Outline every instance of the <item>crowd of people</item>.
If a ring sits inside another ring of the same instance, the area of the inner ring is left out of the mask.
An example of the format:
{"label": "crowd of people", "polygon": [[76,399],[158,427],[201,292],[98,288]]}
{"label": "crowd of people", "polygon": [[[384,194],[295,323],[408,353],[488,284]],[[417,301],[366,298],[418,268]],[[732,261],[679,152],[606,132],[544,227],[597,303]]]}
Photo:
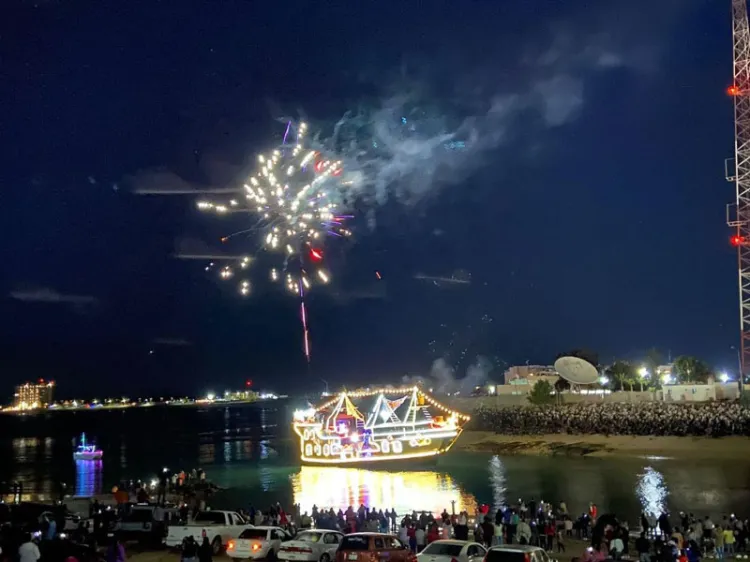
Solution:
{"label": "crowd of people", "polygon": [[[313,506],[310,512],[303,512],[297,504],[286,510],[278,503],[261,510],[251,506],[240,511],[249,524],[280,526],[292,533],[311,528],[336,530],[346,533],[367,531],[395,534],[417,554],[433,542],[442,539],[472,540],[488,547],[508,544],[537,546],[550,552],[565,553],[574,539],[590,545],[583,553],[581,562],[599,562],[607,560],[637,559],[641,562],[698,562],[705,557],[722,558],[750,553],[750,523],[732,514],[723,516],[716,523],[709,516],[697,517],[692,514],[681,513],[675,517],[668,514],[642,514],[636,531],[612,514],[600,514],[596,504],[590,503],[587,511],[579,515],[570,513],[564,501],[554,504],[520,500],[512,505],[504,505],[495,510],[482,504],[474,514],[463,511],[450,514],[446,508],[440,513],[416,512],[398,514],[395,510],[364,506],[349,507],[345,510]],[[19,552],[17,557],[0,556],[8,560],[15,558],[21,562],[37,562],[54,547],[56,534],[51,522],[42,519],[37,538],[27,533],[13,550]],[[103,546],[84,552],[68,553],[61,560],[95,562],[126,562],[126,551],[116,532]],[[206,536],[200,542],[188,537],[183,544],[181,559],[185,562],[213,562],[213,552]],[[180,525],[190,520],[193,515],[184,504],[179,510]],[[91,514],[96,515],[101,505],[92,502]]]}
{"label": "crowd of people", "polygon": [[[750,527],[748,521],[727,514],[715,523],[711,518],[682,513],[676,518],[667,513],[642,515],[635,531],[613,514],[601,514],[593,502],[583,514],[570,514],[564,501],[554,504],[532,500],[493,508],[481,504],[474,514],[466,511],[434,513],[415,511],[400,514],[394,509],[361,505],[341,509],[313,507],[309,513],[296,504],[287,510],[279,502],[261,510],[253,506],[238,511],[249,524],[278,526],[287,529],[293,537],[298,531],[312,528],[337,530],[346,534],[365,531],[394,534],[416,554],[436,540],[451,539],[475,541],[488,547],[509,544],[537,546],[551,552],[564,553],[570,548],[570,541],[577,540],[576,550],[582,549],[581,541],[590,546],[583,551],[582,562],[599,562],[606,560],[637,559],[641,562],[698,562],[703,558],[750,554]],[[159,481],[148,484],[141,482],[124,482],[112,489],[114,494],[127,492],[131,503],[106,507],[95,500],[91,502],[88,520],[82,520],[77,529],[64,531],[70,542],[86,549],[72,550],[59,540],[66,514],[63,504],[21,528],[12,523],[23,510],[21,503],[14,512],[9,505],[0,505],[0,559],[28,562],[63,560],[71,562],[126,562],[126,552],[115,523],[125,516],[134,499],[154,505],[153,519],[164,522],[164,535],[168,525],[189,523],[200,509],[209,509],[204,500],[189,505],[196,484],[202,487],[211,485],[199,471],[186,473],[180,472],[175,480],[165,472]],[[581,405],[535,411],[550,412],[551,419],[559,419],[562,410],[578,412],[573,419],[590,423],[614,423],[615,418],[604,416],[602,406]],[[677,406],[685,423],[694,430],[705,416],[728,416],[733,410],[714,404],[702,407]],[[182,562],[212,562],[213,550],[206,536],[198,541],[188,536],[182,546]],[[617,408],[622,415],[624,409],[642,424],[648,422],[643,409],[660,415],[648,405],[619,405],[606,404],[603,409]],[[164,493],[183,496],[179,505],[164,505]],[[551,432],[548,426],[537,432]],[[11,534],[17,528],[23,536]]]}
{"label": "crowd of people", "polygon": [[507,434],[524,435],[539,434],[595,434],[620,435],[705,436],[719,437],[733,435],[750,435],[750,410],[735,402],[721,402],[693,404],[657,402],[633,403],[607,403],[601,402],[557,405],[553,406],[519,406],[499,409],[479,407],[474,413],[475,429]]}

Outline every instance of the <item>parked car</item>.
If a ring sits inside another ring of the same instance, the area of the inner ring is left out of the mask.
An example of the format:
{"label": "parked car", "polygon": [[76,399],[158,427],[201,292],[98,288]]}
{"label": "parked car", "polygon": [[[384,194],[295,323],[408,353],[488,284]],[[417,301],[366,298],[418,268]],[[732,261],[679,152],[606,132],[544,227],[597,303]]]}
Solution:
{"label": "parked car", "polygon": [[243,530],[237,539],[229,540],[226,552],[229,557],[237,559],[271,559],[275,558],[280,549],[283,542],[292,538],[290,534],[280,527],[268,526],[259,526]]}
{"label": "parked car", "polygon": [[483,562],[558,562],[550,558],[546,551],[542,548],[534,546],[524,545],[506,545],[492,547],[488,549]]}
{"label": "parked car", "polygon": [[115,524],[113,531],[117,533],[124,539],[136,539],[143,543],[153,543],[160,544],[164,537],[166,529],[165,516],[172,520],[180,511],[174,507],[164,507],[148,504],[138,504],[130,507],[129,511]]}
{"label": "parked car", "polygon": [[326,530],[306,530],[300,532],[291,540],[282,543],[277,555],[280,560],[299,562],[331,562],[335,557],[336,552],[344,536],[341,532]]}
{"label": "parked car", "polygon": [[416,562],[416,557],[409,548],[396,537],[388,534],[363,532],[345,535],[336,553],[336,562],[370,562],[374,559],[379,560],[386,559],[390,562]]}
{"label": "parked car", "polygon": [[469,541],[453,540],[437,540],[427,545],[417,556],[418,562],[482,562],[487,552],[486,548],[478,543]]}
{"label": "parked car", "polygon": [[192,536],[199,545],[204,537],[208,537],[215,554],[219,554],[228,545],[230,540],[238,537],[244,530],[252,527],[237,512],[212,510],[199,512],[192,522],[182,526],[178,525],[169,527],[165,543],[169,547],[180,547],[187,536]]}

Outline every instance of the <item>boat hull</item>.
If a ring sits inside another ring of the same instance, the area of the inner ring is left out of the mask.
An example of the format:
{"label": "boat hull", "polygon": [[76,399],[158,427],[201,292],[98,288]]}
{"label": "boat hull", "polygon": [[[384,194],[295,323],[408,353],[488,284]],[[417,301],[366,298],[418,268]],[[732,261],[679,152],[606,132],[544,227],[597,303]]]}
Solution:
{"label": "boat hull", "polygon": [[323,466],[359,466],[383,467],[397,463],[402,466],[407,465],[424,465],[437,462],[437,458],[446,452],[453,446],[460,435],[461,430],[457,429],[454,436],[431,439],[416,440],[412,439],[400,441],[401,446],[398,453],[393,450],[393,440],[387,452],[379,451],[347,451],[343,453],[321,444],[314,436],[306,440],[304,433],[300,437],[300,459],[303,464]]}
{"label": "boat hull", "polygon": [[101,460],[103,455],[103,451],[96,451],[94,452],[75,452],[73,456],[75,460]]}

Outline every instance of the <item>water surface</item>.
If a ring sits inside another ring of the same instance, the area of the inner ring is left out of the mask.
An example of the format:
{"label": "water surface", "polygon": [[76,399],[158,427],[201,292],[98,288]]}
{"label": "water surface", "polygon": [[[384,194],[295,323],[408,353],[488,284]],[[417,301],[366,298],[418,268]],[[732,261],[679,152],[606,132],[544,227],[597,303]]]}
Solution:
{"label": "water surface", "polygon": [[[227,489],[215,497],[213,506],[233,508],[274,503],[299,503],[304,511],[314,505],[339,508],[361,504],[378,507],[395,507],[398,513],[413,509],[437,511],[454,508],[474,510],[482,502],[494,506],[524,498],[557,502],[564,499],[572,512],[583,512],[592,500],[602,512],[612,511],[635,522],[642,509],[659,513],[662,509],[717,515],[732,513],[747,514],[750,497],[750,461],[720,461],[658,458],[594,459],[558,457],[500,456],[454,451],[440,458],[436,465],[397,472],[348,468],[299,466],[288,422],[290,413],[282,402],[244,406],[200,408],[184,407],[158,407],[115,411],[59,412],[29,416],[0,416],[0,483],[23,482],[26,499],[50,499],[58,495],[63,484],[75,494],[85,496],[105,491],[122,478],[151,479],[163,466],[173,469],[203,467],[211,479]],[[102,462],[73,461],[74,438],[83,431],[105,451]]]}

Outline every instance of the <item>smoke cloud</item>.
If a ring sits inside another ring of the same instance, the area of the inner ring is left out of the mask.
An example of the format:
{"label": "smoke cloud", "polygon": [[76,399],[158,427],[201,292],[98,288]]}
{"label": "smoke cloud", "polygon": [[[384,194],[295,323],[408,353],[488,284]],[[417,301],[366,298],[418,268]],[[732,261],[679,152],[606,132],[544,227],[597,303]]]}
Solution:
{"label": "smoke cloud", "polygon": [[321,144],[342,156],[346,165],[344,204],[354,199],[373,205],[381,205],[392,199],[411,205],[437,192],[442,187],[460,182],[491,158],[496,159],[498,149],[532,135],[536,142],[545,131],[569,125],[579,117],[587,101],[587,83],[604,74],[621,68],[640,73],[647,70],[636,56],[632,56],[613,39],[605,35],[579,37],[559,31],[547,49],[525,54],[520,60],[501,63],[514,69],[500,77],[488,79],[497,70],[491,66],[462,74],[461,70],[446,74],[445,69],[435,70],[436,76],[425,76],[424,66],[418,68],[422,76],[412,77],[402,74],[393,89],[398,91],[375,108],[366,108],[346,113],[335,125],[332,137]]}
{"label": "smoke cloud", "polygon": [[[641,74],[655,71],[660,50],[646,37],[623,32],[629,26],[611,26],[611,14],[599,15],[590,28],[609,32],[586,33],[580,29],[559,25],[548,33],[532,36],[527,46],[511,44],[484,55],[471,49],[454,49],[403,65],[391,79],[378,68],[366,83],[379,91],[378,102],[361,103],[319,129],[314,146],[344,162],[339,208],[356,208],[374,226],[376,209],[390,201],[412,206],[440,192],[444,187],[458,184],[484,165],[510,155],[506,150],[536,150],[545,143],[547,133],[576,122],[592,99],[592,85],[615,72]],[[242,182],[242,176],[228,182],[229,172],[239,174],[240,166],[231,166],[210,155],[201,157],[200,165],[209,185],[194,185],[166,169],[141,172],[128,179],[135,192],[146,195],[181,195],[212,194],[229,196]]]}
{"label": "smoke cloud", "polygon": [[487,358],[479,356],[474,364],[470,365],[463,377],[457,378],[454,369],[442,358],[433,361],[428,377],[403,377],[403,383],[408,384],[418,384],[430,388],[437,394],[469,394],[478,386],[482,386],[487,380],[493,368],[492,364]]}

